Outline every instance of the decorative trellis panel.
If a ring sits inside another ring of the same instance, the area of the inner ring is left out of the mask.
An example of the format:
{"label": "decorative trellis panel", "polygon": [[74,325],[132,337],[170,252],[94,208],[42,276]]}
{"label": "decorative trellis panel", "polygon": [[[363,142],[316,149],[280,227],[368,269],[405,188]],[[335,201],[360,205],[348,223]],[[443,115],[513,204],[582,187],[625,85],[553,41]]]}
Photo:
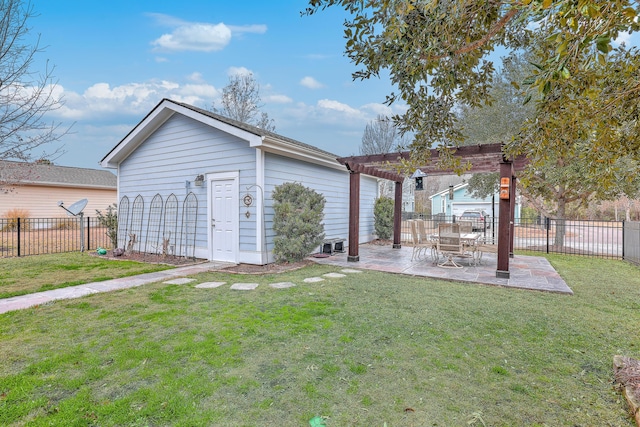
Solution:
{"label": "decorative trellis panel", "polygon": [[129,229],[130,209],[130,205],[128,196],[123,196],[120,201],[118,207],[118,231],[117,240],[119,248],[125,249],[127,241]]}
{"label": "decorative trellis panel", "polygon": [[141,233],[142,229],[142,224],[144,209],[144,201],[141,195],[138,195],[134,200],[131,215],[131,223],[126,251],[130,252],[135,251],[140,251],[140,242],[142,237]]}
{"label": "decorative trellis panel", "polygon": [[162,216],[163,200],[161,194],[156,194],[151,201],[147,223],[147,227],[145,243],[145,253],[160,253],[162,249],[162,244],[160,241],[160,233]]}
{"label": "decorative trellis panel", "polygon": [[164,225],[162,237],[162,255],[176,255],[176,248],[178,225],[178,200],[174,193],[170,194],[165,203],[164,210]]}
{"label": "decorative trellis panel", "polygon": [[197,221],[198,200],[194,193],[190,192],[186,197],[183,203],[182,228],[182,240],[183,244],[181,248],[181,254],[183,253],[185,257],[195,258],[195,245]]}

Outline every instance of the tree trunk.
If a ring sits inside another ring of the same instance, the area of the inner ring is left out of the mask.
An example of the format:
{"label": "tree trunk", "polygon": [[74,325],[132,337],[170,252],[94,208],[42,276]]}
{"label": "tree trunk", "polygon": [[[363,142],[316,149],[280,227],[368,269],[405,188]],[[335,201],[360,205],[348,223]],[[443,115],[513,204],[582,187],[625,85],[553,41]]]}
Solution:
{"label": "tree trunk", "polygon": [[563,247],[565,238],[566,230],[566,220],[565,218],[566,202],[564,198],[558,198],[557,216],[555,222],[556,222],[554,242],[554,246],[559,247]]}

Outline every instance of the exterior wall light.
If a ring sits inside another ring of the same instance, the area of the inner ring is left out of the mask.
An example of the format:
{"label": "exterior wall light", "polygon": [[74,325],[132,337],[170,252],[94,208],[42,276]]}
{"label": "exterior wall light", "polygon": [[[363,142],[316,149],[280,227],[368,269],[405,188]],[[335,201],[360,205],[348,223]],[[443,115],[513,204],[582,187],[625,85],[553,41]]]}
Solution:
{"label": "exterior wall light", "polygon": [[200,187],[202,187],[204,183],[204,175],[200,174],[195,177],[194,182],[195,186]]}

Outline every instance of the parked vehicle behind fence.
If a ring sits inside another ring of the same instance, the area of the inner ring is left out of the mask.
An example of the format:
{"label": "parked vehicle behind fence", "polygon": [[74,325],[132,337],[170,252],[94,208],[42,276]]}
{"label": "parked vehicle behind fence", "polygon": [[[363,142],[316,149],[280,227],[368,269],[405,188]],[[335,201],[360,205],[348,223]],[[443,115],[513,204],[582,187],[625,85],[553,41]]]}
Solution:
{"label": "parked vehicle behind fence", "polygon": [[490,228],[490,224],[487,220],[488,216],[486,212],[482,210],[465,210],[459,219],[472,222],[473,231],[483,231]]}

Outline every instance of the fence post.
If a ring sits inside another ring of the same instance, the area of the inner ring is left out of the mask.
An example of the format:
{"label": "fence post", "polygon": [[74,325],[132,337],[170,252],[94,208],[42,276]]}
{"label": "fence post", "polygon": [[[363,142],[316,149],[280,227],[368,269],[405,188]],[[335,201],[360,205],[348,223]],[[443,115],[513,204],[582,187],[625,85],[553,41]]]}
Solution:
{"label": "fence post", "polygon": [[17,256],[20,257],[21,255],[21,237],[20,233],[21,227],[21,222],[19,216],[17,219]]}
{"label": "fence post", "polygon": [[549,243],[550,233],[551,223],[551,219],[547,217],[545,217],[546,233],[546,252],[548,255],[549,251]]}
{"label": "fence post", "polygon": [[87,237],[86,242],[87,244],[86,249],[87,251],[91,250],[90,241],[90,217],[87,217],[87,229],[86,227]]}

